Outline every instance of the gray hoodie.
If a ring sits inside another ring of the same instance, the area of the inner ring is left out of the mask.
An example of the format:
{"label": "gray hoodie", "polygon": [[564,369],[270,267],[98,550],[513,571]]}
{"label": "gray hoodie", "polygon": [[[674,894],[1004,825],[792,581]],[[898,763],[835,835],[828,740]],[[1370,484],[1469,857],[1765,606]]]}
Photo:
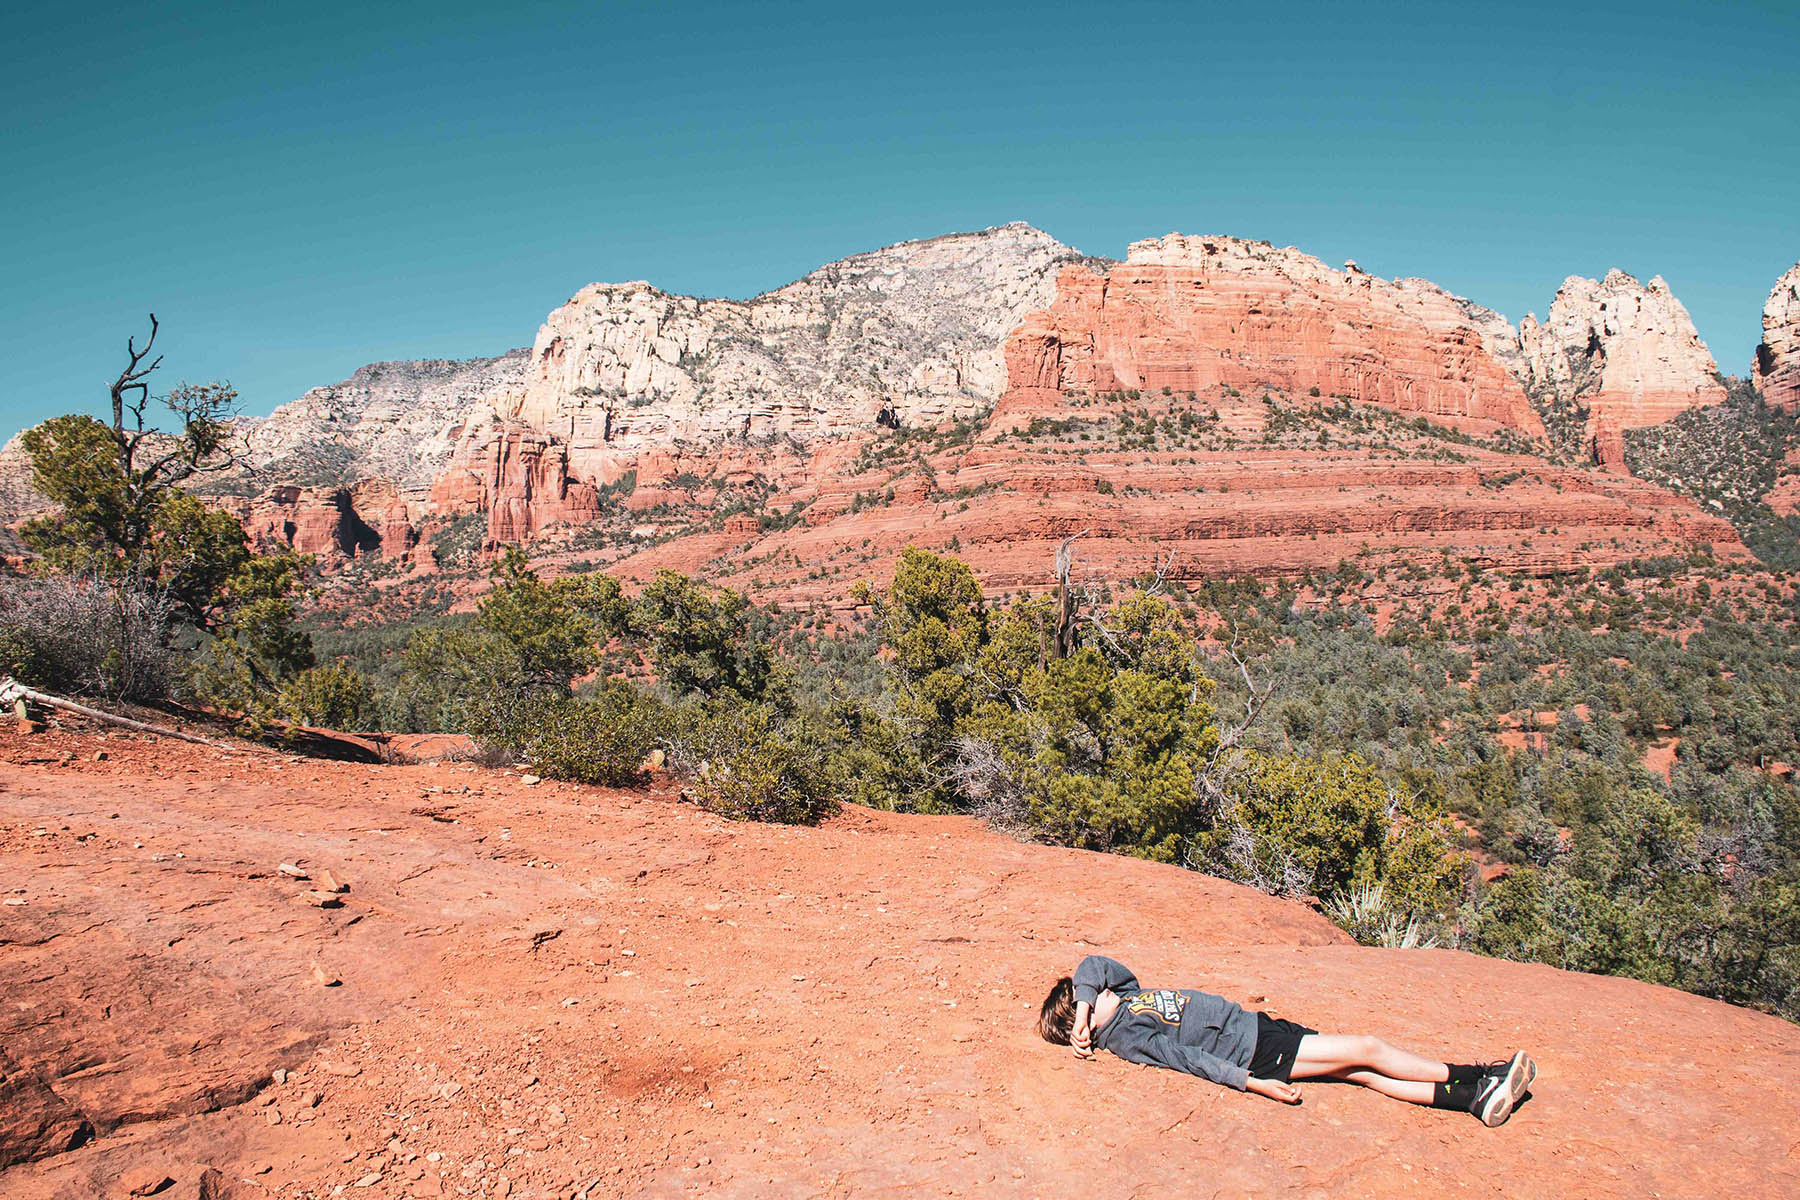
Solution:
{"label": "gray hoodie", "polygon": [[1257,1039],[1258,1023],[1254,1014],[1221,997],[1195,990],[1144,989],[1124,965],[1103,956],[1084,957],[1073,977],[1075,1000],[1093,1005],[1100,991],[1109,990],[1120,996],[1122,1002],[1111,1019],[1095,1033],[1094,1044],[1126,1060],[1187,1072],[1244,1091]]}

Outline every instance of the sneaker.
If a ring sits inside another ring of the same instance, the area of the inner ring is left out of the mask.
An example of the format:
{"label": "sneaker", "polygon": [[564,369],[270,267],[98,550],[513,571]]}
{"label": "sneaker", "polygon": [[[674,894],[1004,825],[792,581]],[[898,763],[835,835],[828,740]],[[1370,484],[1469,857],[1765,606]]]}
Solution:
{"label": "sneaker", "polygon": [[1511,1114],[1514,1102],[1512,1091],[1508,1084],[1509,1076],[1503,1073],[1493,1072],[1483,1076],[1469,1111],[1489,1127],[1497,1127],[1507,1121]]}
{"label": "sneaker", "polygon": [[[1492,1128],[1505,1122],[1510,1116],[1511,1112],[1536,1076],[1535,1063],[1522,1051],[1518,1051],[1504,1064],[1499,1064],[1486,1078],[1478,1095],[1476,1115]],[[1490,1090],[1486,1085],[1486,1079],[1497,1079],[1501,1086]],[[1504,1093],[1504,1103],[1498,1098]]]}

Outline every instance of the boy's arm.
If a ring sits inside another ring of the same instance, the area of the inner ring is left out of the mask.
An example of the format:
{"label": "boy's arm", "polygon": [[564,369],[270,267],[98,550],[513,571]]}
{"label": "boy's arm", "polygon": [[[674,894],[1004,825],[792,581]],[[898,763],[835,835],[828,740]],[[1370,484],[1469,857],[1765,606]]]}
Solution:
{"label": "boy's arm", "polygon": [[1244,1068],[1200,1049],[1182,1045],[1169,1035],[1136,1027],[1129,1027],[1122,1031],[1119,1043],[1111,1047],[1115,1054],[1130,1061],[1183,1071],[1241,1091],[1248,1090],[1249,1076]]}
{"label": "boy's arm", "polygon": [[1092,1006],[1086,1003],[1077,1001],[1075,1012],[1070,1034],[1070,1044],[1078,1058],[1091,1058],[1093,1053],[1091,1040]]}
{"label": "boy's arm", "polygon": [[1139,984],[1132,972],[1116,961],[1103,956],[1093,955],[1084,958],[1078,966],[1073,977],[1074,995],[1078,1004],[1094,1005],[1100,991],[1110,990],[1121,995],[1139,990]]}

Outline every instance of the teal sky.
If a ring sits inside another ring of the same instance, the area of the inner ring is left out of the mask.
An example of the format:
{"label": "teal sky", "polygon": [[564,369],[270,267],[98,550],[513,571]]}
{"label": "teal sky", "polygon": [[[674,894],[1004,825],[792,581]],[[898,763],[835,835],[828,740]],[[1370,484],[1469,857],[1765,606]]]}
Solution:
{"label": "teal sky", "polygon": [[127,338],[153,309],[163,321],[163,385],[225,377],[257,414],[375,359],[478,356],[529,343],[543,315],[588,281],[645,278],[676,292],[746,297],[840,256],[901,240],[1025,219],[1085,252],[1120,257],[1129,241],[1175,230],[1263,238],[1385,275],[1420,275],[1507,313],[1544,312],[1562,277],[1615,267],[1668,279],[1727,373],[1746,372],[1768,288],[1800,255],[1800,4],[1487,5],[1398,3],[1012,5],[676,4],[47,4],[10,5],[1,52],[0,343],[7,364],[0,437],[59,412],[99,409]]}

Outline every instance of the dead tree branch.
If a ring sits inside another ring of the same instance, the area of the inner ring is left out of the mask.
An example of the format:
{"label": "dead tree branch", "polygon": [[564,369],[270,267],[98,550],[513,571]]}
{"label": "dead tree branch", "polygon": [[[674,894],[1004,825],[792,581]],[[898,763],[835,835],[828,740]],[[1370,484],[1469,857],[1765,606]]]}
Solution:
{"label": "dead tree branch", "polygon": [[1217,811],[1222,810],[1224,801],[1223,782],[1229,773],[1231,762],[1243,738],[1254,726],[1267,702],[1277,689],[1279,681],[1274,679],[1259,687],[1243,657],[1237,652],[1241,633],[1234,624],[1226,652],[1240,673],[1246,688],[1245,708],[1241,718],[1235,725],[1221,730],[1219,742],[1197,774],[1197,789],[1205,800]]}
{"label": "dead tree branch", "polygon": [[15,707],[27,702],[63,710],[120,727],[232,751],[252,750],[269,753],[275,752],[262,747],[237,745],[163,726],[159,726],[110,713],[26,687],[10,677],[0,678],[0,707]]}
{"label": "dead tree branch", "polygon": [[1055,573],[1058,580],[1058,604],[1053,643],[1053,656],[1057,659],[1067,658],[1076,648],[1076,630],[1079,614],[1079,606],[1072,591],[1070,581],[1074,560],[1074,543],[1089,531],[1084,530],[1062,540],[1058,547],[1054,562]]}
{"label": "dead tree branch", "polygon": [[[150,313],[151,332],[142,351],[136,348],[134,335],[128,338],[128,364],[110,387],[114,432],[123,450],[125,443],[125,416],[128,410],[135,415],[135,428],[141,432],[143,428],[143,411],[148,398],[148,384],[142,381],[160,366],[163,357],[159,355],[146,366],[142,365],[152,350],[159,327],[155,313]],[[126,399],[128,393],[135,393],[135,402]]]}

